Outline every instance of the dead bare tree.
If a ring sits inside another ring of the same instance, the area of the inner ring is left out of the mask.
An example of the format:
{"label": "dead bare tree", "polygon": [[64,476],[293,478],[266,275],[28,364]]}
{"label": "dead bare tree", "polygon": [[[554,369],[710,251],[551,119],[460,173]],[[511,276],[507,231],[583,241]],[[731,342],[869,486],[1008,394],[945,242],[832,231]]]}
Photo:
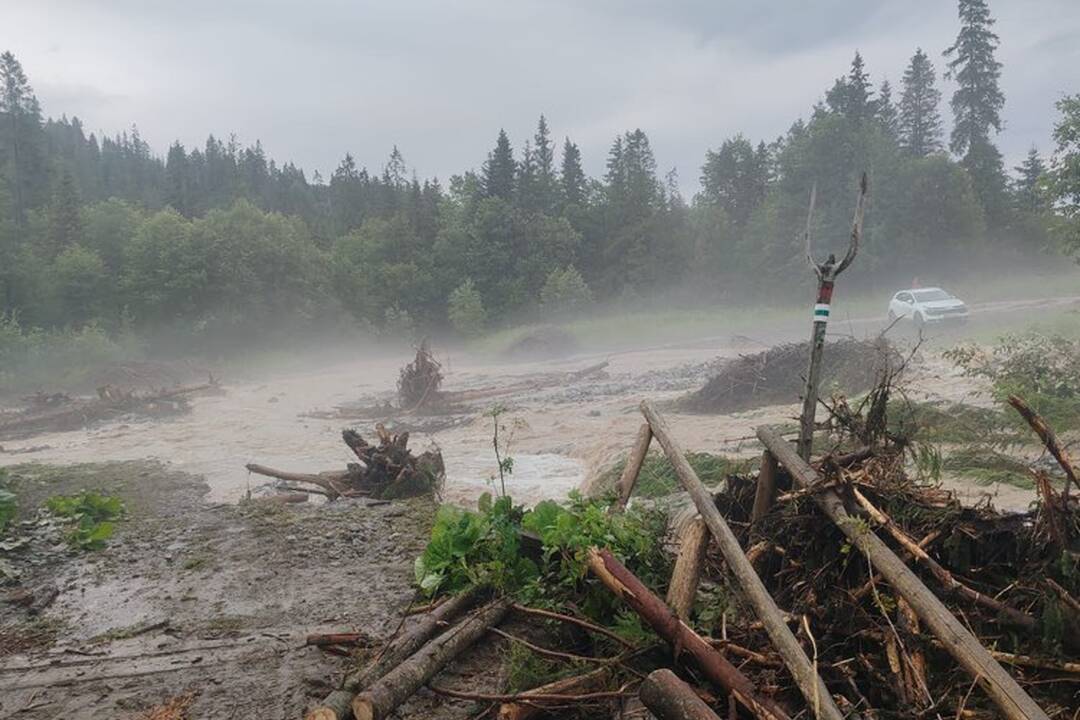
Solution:
{"label": "dead bare tree", "polygon": [[838,263],[832,253],[822,264],[814,260],[811,239],[811,226],[816,198],[816,184],[812,187],[805,233],[806,259],[818,277],[818,293],[814,310],[810,360],[806,378],[797,449],[799,456],[809,462],[811,452],[823,352],[832,294],[835,280],[855,259],[861,240],[865,201],[868,190],[868,180],[865,171],[861,177],[849,246],[845,257]]}

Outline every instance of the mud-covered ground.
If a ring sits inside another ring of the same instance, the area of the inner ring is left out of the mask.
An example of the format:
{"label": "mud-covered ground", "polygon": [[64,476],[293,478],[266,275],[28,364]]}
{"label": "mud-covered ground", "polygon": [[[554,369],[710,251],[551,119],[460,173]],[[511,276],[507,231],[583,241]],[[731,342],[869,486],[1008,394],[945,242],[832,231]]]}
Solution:
{"label": "mud-covered ground", "polygon": [[[347,661],[304,646],[305,635],[321,631],[360,631],[377,640],[394,632],[403,610],[413,601],[412,564],[425,543],[434,507],[429,499],[366,507],[364,501],[343,501],[325,506],[204,503],[207,485],[200,479],[148,461],[60,467],[18,466],[8,470],[22,509],[18,534],[31,542],[3,556],[20,581],[0,590],[9,602],[0,603],[0,718],[132,718],[172,697],[194,692],[191,718],[296,718],[336,683]],[[51,494],[76,492],[87,487],[123,497],[129,512],[104,550],[83,552],[68,549],[58,528],[40,525],[35,509]],[[407,709],[425,716],[434,704],[449,708],[444,717],[466,713],[469,705],[450,705],[421,693]],[[469,662],[492,668],[491,658],[473,657]],[[31,608],[18,588],[32,592]],[[497,654],[497,644],[484,651]]]}

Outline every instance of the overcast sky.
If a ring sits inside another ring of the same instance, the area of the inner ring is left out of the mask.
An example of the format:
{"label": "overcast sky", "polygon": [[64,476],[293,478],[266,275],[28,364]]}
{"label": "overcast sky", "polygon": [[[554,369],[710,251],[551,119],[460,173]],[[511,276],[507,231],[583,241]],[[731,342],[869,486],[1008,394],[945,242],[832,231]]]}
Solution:
{"label": "overcast sky", "polygon": [[[942,53],[958,32],[955,4],[952,0],[772,0],[690,0],[683,2],[628,0],[403,0],[376,2],[349,0],[0,0],[0,49],[11,49],[23,64],[47,115],[77,115],[89,130],[113,133],[136,124],[158,154],[177,138],[190,148],[234,131],[245,145],[259,138],[272,157],[329,175],[347,150],[367,167],[379,169],[395,143],[420,177],[449,175],[479,166],[503,126],[518,151],[544,112],[559,144],[567,134],[581,146],[589,173],[600,173],[613,135],[639,126],[649,134],[662,172],[676,166],[685,192],[694,192],[705,150],[740,130],[755,140],[776,138],[801,116],[848,67],[855,49],[861,50],[875,86],[887,76],[896,87],[913,49],[923,46],[942,74]],[[1032,143],[1049,153],[1054,102],[1064,94],[1080,92],[1080,0],[990,0],[1000,43],[1006,126],[998,141],[1011,167]],[[941,82],[947,101],[952,84]]]}

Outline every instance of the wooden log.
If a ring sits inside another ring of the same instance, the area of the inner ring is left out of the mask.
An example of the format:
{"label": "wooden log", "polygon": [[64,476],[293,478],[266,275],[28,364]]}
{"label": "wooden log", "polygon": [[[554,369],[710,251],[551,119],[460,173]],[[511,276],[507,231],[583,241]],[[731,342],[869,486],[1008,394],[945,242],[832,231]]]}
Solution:
{"label": "wooden log", "polygon": [[639,429],[635,442],[622,473],[616,484],[618,497],[610,510],[614,513],[622,512],[628,503],[647,453],[653,436],[649,426],[646,422]]}
{"label": "wooden log", "polygon": [[690,627],[683,622],[655,595],[607,551],[593,547],[588,551],[588,565],[591,571],[614,593],[625,601],[661,637],[671,644],[677,653],[681,651],[690,655],[707,678],[734,696],[738,702],[761,720],[787,720],[787,714],[772,700],[759,696],[751,681]]}
{"label": "wooden log", "polygon": [[751,522],[756,523],[767,514],[775,501],[778,467],[775,457],[767,450],[763,452],[757,482],[754,502],[751,517]]}
{"label": "wooden log", "polygon": [[679,678],[670,669],[662,668],[649,674],[639,689],[639,696],[647,708],[660,720],[721,720],[694,691],[690,686]]}
{"label": "wooden log", "polygon": [[305,720],[347,720],[352,717],[352,701],[357,691],[373,683],[416,652],[433,637],[444,630],[448,624],[472,607],[478,598],[478,592],[473,590],[454,597],[439,604],[427,615],[421,618],[407,631],[396,638],[366,666],[348,675],[344,680],[340,689],[333,691],[305,715]]}
{"label": "wooden log", "polygon": [[830,720],[843,720],[843,716],[824,683],[783,618],[781,612],[744,553],[736,538],[717,509],[713,500],[686,459],[681,445],[675,440],[662,416],[647,401],[641,403],[641,409],[681,482],[690,495],[717,542],[727,565],[750,602],[774,645],[781,656],[815,715]]}
{"label": "wooden log", "polygon": [[879,524],[919,562],[929,569],[946,591],[962,596],[997,613],[1000,619],[1029,631],[1034,631],[1038,623],[1033,617],[971,588],[955,579],[951,572],[940,565],[887,515],[872,504],[857,488],[853,488],[852,493],[857,502],[875,522]]}
{"label": "wooden log", "polygon": [[326,471],[318,474],[298,473],[279,470],[255,463],[249,463],[244,466],[250,472],[286,481],[313,484],[324,489],[332,499],[343,495],[345,491],[343,485],[349,476],[349,471]]}
{"label": "wooden log", "polygon": [[[850,515],[835,492],[829,490],[811,495],[814,501],[883,576],[898,594],[906,600],[922,621],[961,665],[981,683],[1004,716],[1013,720],[1048,720],[1048,716],[1001,666],[969,631],[892,551],[877,535],[866,529],[865,524]],[[790,446],[774,428],[759,427],[757,434],[762,443],[773,452],[798,485],[811,488],[821,478]]]}
{"label": "wooden log", "polygon": [[897,604],[898,628],[902,635],[907,647],[907,663],[904,669],[905,683],[912,698],[912,703],[921,710],[926,708],[935,701],[930,693],[926,678],[926,660],[921,646],[920,635],[920,626],[918,617],[907,601],[902,598],[897,598]]}
{"label": "wooden log", "polygon": [[703,564],[707,550],[709,533],[704,521],[698,516],[686,525],[680,534],[680,548],[672,574],[667,596],[667,603],[681,620],[689,620],[695,602]]}
{"label": "wooden log", "polygon": [[589,693],[603,688],[612,676],[611,670],[605,667],[586,673],[557,680],[521,693],[519,700],[502,703],[498,709],[499,720],[529,720],[545,713],[542,701],[530,700],[530,696],[571,695]]}
{"label": "wooden log", "polygon": [[355,697],[352,703],[352,709],[356,720],[383,720],[458,655],[485,634],[489,628],[499,623],[507,613],[510,605],[508,600],[502,598],[482,609],[430,642]]}

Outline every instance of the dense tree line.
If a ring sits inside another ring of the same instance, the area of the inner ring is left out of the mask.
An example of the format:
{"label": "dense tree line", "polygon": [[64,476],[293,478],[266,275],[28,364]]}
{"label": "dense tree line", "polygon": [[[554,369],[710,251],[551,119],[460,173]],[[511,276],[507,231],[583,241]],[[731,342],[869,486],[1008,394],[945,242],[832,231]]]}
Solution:
{"label": "dense tree line", "polygon": [[[821,245],[845,243],[858,174],[868,170],[873,190],[859,275],[868,281],[911,274],[990,252],[1035,253],[1048,246],[1051,227],[1069,238],[1069,208],[1076,208],[1076,126],[1062,122],[1053,168],[1033,150],[1010,180],[994,142],[1003,105],[993,25],[985,0],[959,0],[960,33],[945,53],[947,74],[958,84],[950,103],[955,120],[946,153],[936,67],[925,51],[916,49],[895,90],[886,80],[875,86],[860,53],[811,110],[778,139],[753,141],[740,133],[704,153],[699,192],[688,202],[680,195],[674,170],[662,175],[645,131],[633,129],[613,139],[602,178],[587,177],[579,148],[568,138],[559,145],[542,115],[532,136],[517,147],[502,129],[484,163],[443,183],[416,178],[395,146],[381,172],[369,172],[347,154],[328,180],[268,158],[262,146],[209,137],[202,148],[173,143],[163,158],[154,154],[135,128],[111,138],[87,133],[77,118],[44,119],[27,77],[11,52],[0,57],[0,283],[3,313],[27,326],[58,327],[96,322],[109,329],[181,329],[192,338],[254,334],[271,325],[339,317],[344,309],[358,322],[375,327],[455,328],[473,334],[491,321],[688,284],[714,292],[785,292],[807,281],[800,245],[810,186],[818,186],[813,232]],[[1059,108],[1076,116],[1075,100]]]}

